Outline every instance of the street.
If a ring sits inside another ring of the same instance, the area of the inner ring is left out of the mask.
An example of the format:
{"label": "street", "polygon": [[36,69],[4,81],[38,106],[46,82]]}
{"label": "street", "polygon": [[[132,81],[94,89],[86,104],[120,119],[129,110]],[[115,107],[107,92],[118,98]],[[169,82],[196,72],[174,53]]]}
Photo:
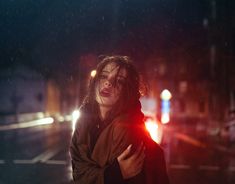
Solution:
{"label": "street", "polygon": [[31,128],[12,130],[1,132],[0,137],[0,144],[1,148],[0,157],[0,184],[8,184],[45,183],[66,184],[71,181],[71,169],[69,159],[69,155],[68,151],[71,133],[71,128],[70,123],[52,123],[54,124],[40,126]]}
{"label": "street", "polygon": [[[109,123],[121,114],[135,120],[141,117],[140,108],[144,116],[144,122],[153,140],[159,143],[165,154],[166,166],[171,184],[235,184],[235,10],[235,0],[164,0],[136,1],[126,0],[104,1],[71,0],[41,1],[29,0],[25,1],[7,0],[1,1],[0,10],[0,94],[0,184],[73,184],[71,160],[69,153],[70,142],[75,123],[82,112],[90,115],[83,122],[95,121],[97,129],[101,130],[100,122]],[[140,166],[139,158],[124,162],[124,167],[133,163]],[[127,170],[134,174],[135,167]]]}
{"label": "street", "polygon": [[[71,122],[54,122],[53,124],[43,125],[27,128],[1,131],[0,138],[0,144],[1,148],[0,157],[0,184],[29,184],[33,183],[56,184],[70,184],[72,180],[70,160],[68,149],[71,136]],[[235,161],[234,157],[230,156],[226,153],[215,149],[210,149],[203,147],[203,144],[197,144],[196,140],[192,141],[183,134],[176,132],[166,131],[164,140],[162,144],[165,153],[171,184],[194,184],[198,183],[202,184],[207,183],[222,184],[231,184],[235,182]]]}
{"label": "street", "polygon": [[225,146],[220,145],[216,145],[216,142],[208,141],[206,137],[201,138],[201,141],[199,141],[192,136],[189,136],[180,132],[181,131],[174,132],[170,131],[165,131],[165,136],[168,138],[163,145],[166,155],[168,169],[171,183],[174,184],[182,184],[187,183],[194,184],[198,183],[203,184],[209,183],[220,184],[231,184],[235,182],[235,162],[234,155],[230,154],[231,149],[226,149]]}

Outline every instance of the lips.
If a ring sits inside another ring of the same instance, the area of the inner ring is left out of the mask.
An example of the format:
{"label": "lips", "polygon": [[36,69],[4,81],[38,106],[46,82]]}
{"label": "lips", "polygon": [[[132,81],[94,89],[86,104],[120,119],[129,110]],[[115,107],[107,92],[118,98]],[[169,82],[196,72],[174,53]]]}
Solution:
{"label": "lips", "polygon": [[106,89],[104,89],[100,91],[100,96],[105,97],[110,97],[111,95],[110,91]]}

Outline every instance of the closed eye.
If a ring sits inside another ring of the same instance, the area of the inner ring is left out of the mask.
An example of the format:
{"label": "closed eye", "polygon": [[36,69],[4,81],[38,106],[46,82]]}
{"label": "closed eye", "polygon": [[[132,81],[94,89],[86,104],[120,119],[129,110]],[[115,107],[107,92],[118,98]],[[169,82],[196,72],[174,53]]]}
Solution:
{"label": "closed eye", "polygon": [[107,75],[103,74],[101,74],[100,77],[100,79],[107,79],[109,77]]}
{"label": "closed eye", "polygon": [[123,80],[125,79],[117,79],[117,84],[122,85],[123,85],[125,81]]}

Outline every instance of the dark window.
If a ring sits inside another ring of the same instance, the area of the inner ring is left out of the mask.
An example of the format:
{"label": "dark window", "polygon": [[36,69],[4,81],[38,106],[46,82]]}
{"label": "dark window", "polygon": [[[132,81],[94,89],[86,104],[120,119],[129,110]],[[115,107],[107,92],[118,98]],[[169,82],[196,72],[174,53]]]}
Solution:
{"label": "dark window", "polygon": [[180,112],[185,112],[185,105],[186,107],[185,102],[184,100],[180,100]]}
{"label": "dark window", "polygon": [[38,102],[42,102],[43,101],[43,97],[42,93],[38,93],[36,96],[36,98]]}
{"label": "dark window", "polygon": [[204,113],[205,111],[205,102],[204,101],[200,101],[199,104],[199,111],[200,113]]}

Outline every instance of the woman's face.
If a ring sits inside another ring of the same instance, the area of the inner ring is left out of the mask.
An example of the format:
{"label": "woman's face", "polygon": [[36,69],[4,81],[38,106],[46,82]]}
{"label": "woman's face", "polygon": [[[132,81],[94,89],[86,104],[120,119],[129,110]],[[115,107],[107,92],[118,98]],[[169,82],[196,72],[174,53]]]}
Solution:
{"label": "woman's face", "polygon": [[127,74],[127,73],[125,69],[122,69],[119,71],[118,72],[119,68],[115,63],[110,63],[106,65],[101,72],[100,76],[98,76],[99,78],[99,80],[96,86],[96,100],[99,105],[100,106],[108,108],[111,108],[118,100],[123,87],[123,82],[124,84]]}

